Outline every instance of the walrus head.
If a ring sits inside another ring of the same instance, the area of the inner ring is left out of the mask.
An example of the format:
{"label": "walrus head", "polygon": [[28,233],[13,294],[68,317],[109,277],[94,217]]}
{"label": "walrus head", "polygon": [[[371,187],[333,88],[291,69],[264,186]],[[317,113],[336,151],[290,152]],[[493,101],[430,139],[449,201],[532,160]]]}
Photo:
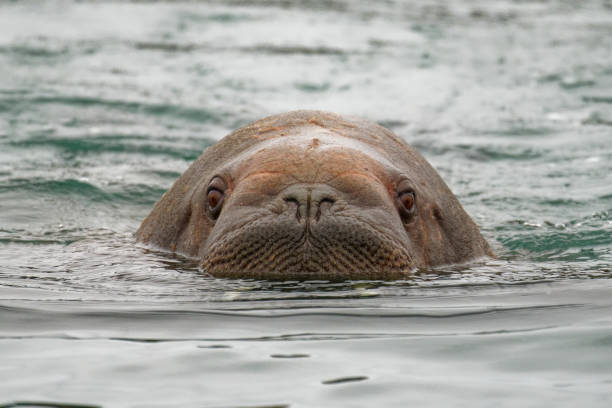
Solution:
{"label": "walrus head", "polygon": [[395,279],[408,277],[415,268],[460,262],[492,253],[477,227],[433,168],[415,151],[388,130],[372,123],[321,112],[301,111],[266,118],[238,130],[205,151],[164,196],[145,220],[136,234],[139,240],[199,258],[205,271],[216,277],[294,280]]}

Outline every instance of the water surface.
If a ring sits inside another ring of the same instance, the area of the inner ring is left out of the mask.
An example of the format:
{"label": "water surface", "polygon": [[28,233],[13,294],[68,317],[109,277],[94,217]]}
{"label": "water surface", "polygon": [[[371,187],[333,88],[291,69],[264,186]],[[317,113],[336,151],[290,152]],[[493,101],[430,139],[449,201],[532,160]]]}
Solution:
{"label": "water surface", "polygon": [[[612,4],[608,1],[385,1],[246,1],[102,3],[92,2],[0,3],[0,386],[0,407],[350,407],[462,406],[469,407],[609,407],[612,403],[612,52]],[[161,195],[205,148],[237,127],[264,116],[294,109],[320,109],[361,116],[385,125],[419,149],[437,169],[478,224],[500,257],[463,266],[421,271],[414,279],[398,282],[269,282],[210,279],[189,259],[158,252],[134,243],[133,233]]]}

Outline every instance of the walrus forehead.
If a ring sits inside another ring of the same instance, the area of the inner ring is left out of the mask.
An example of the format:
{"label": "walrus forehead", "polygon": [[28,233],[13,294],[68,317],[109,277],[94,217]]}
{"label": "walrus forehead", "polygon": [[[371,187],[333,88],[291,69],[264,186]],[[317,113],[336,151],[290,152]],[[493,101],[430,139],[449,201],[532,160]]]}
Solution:
{"label": "walrus forehead", "polygon": [[391,181],[399,172],[383,151],[373,146],[348,137],[341,136],[322,128],[313,128],[305,132],[280,138],[270,139],[257,144],[242,153],[229,163],[226,169],[232,176],[236,183],[255,174],[268,173],[283,174],[300,182],[325,182],[342,174],[351,172],[368,174],[384,182]]}

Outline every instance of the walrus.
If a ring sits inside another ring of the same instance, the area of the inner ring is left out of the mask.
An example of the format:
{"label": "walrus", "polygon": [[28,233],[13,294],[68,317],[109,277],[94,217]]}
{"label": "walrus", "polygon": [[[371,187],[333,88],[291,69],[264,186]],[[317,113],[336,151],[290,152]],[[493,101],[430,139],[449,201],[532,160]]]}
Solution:
{"label": "walrus", "polygon": [[142,223],[136,234],[138,241],[198,259],[203,270],[214,277],[277,280],[392,280],[409,278],[417,269],[465,262],[476,258],[494,255],[476,225],[432,166],[414,149],[386,128],[364,120],[320,111],[296,111],[264,118],[240,128],[206,149],[162,197]]}

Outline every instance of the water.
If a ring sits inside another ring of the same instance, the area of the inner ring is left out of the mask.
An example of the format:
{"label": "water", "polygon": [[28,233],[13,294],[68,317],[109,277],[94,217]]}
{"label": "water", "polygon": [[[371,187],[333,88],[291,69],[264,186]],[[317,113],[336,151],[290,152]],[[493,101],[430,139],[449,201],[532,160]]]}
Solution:
{"label": "water", "polygon": [[[608,1],[385,1],[269,1],[247,0],[174,3],[2,2],[0,8],[0,406],[157,407],[404,407],[408,406],[507,407],[609,407],[612,403],[612,58],[612,3]],[[237,127],[266,115],[299,108],[314,108],[361,116],[386,125],[418,148],[440,172],[493,245],[499,259],[428,271],[404,282],[284,283],[209,279],[191,261],[136,245],[132,234],[154,203],[204,148]]]}

